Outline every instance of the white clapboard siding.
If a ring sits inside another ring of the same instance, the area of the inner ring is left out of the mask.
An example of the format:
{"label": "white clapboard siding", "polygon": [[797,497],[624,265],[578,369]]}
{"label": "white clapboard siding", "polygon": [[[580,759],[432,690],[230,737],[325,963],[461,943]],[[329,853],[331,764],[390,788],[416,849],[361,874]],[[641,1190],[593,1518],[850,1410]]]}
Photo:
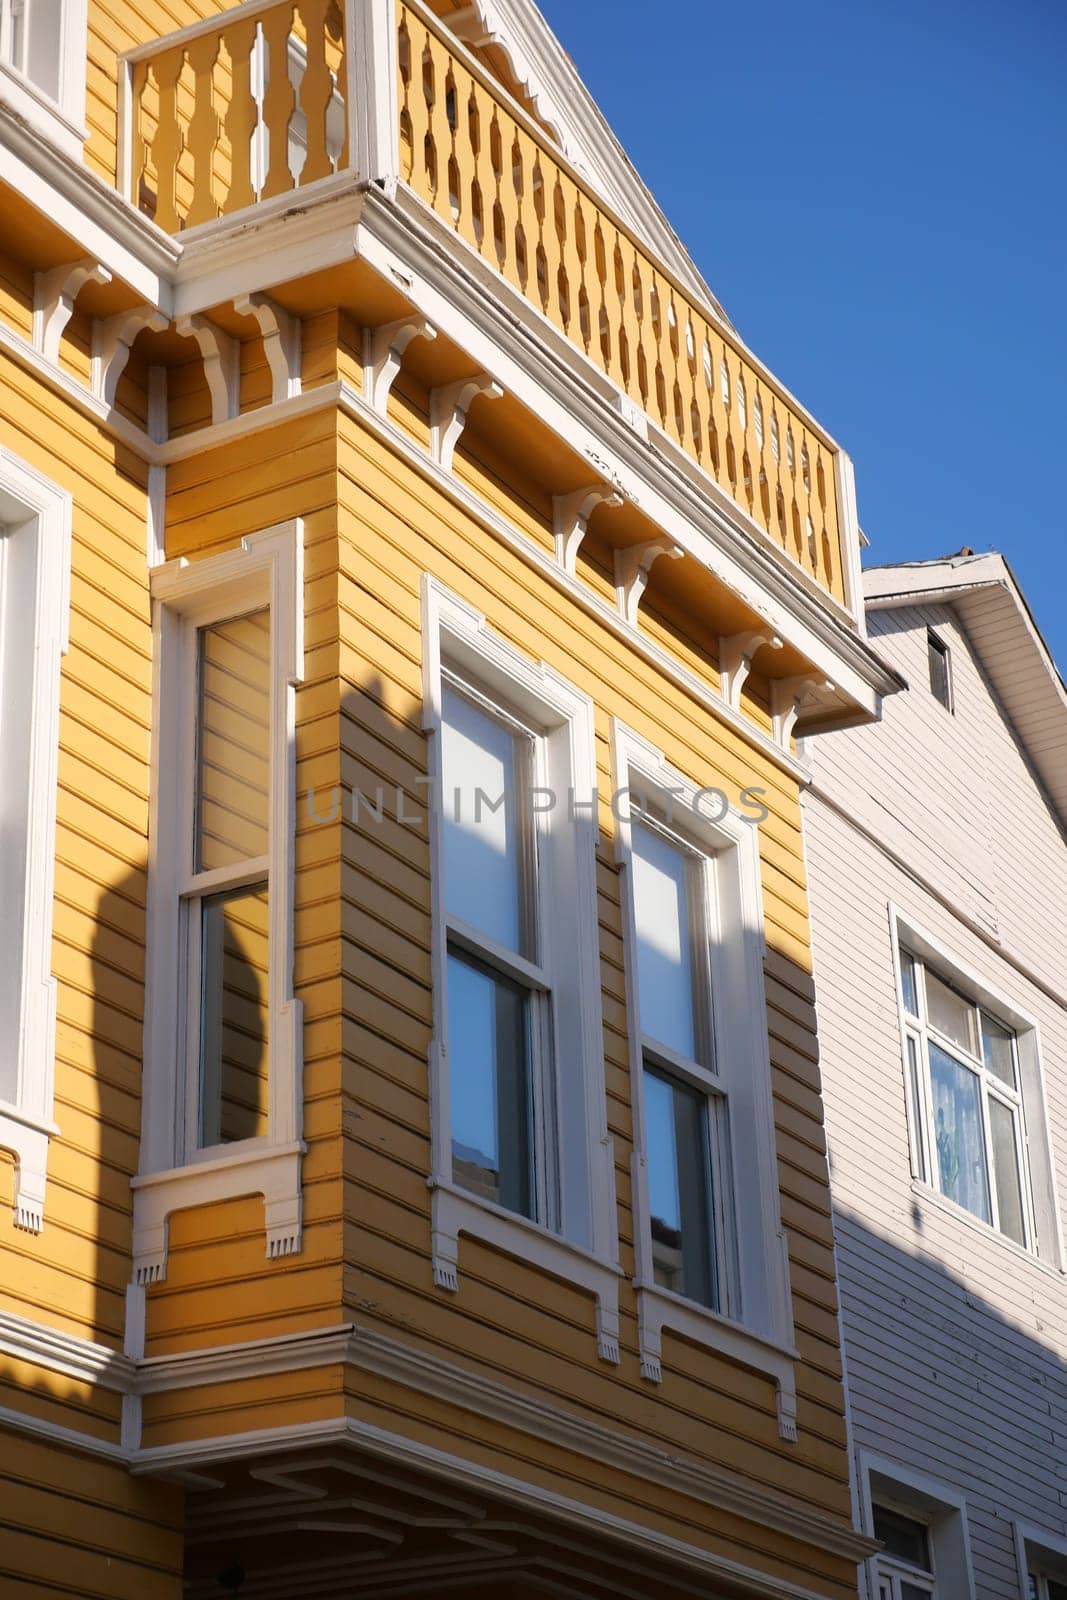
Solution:
{"label": "white clapboard siding", "polygon": [[[892,903],[1038,1023],[1061,1228],[1067,1181],[1067,844],[1058,819],[952,608],[926,605],[872,613],[871,642],[908,680],[912,689],[889,702],[881,725],[822,737],[812,744],[815,783],[804,801],[821,1045],[854,1446],[938,1479],[966,1497],[976,1600],[1020,1600],[1013,1528],[1015,1518],[1067,1537],[1067,1277],[961,1217],[912,1180],[889,915]],[[927,627],[934,627],[951,648],[956,713],[945,712],[928,690]]]}

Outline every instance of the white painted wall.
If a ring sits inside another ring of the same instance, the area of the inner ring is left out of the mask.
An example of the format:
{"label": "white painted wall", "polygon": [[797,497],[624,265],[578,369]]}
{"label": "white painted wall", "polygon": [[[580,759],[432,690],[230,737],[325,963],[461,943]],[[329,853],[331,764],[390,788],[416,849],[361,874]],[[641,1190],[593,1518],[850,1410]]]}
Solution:
{"label": "white painted wall", "polygon": [[[889,908],[893,904],[1038,1022],[1061,1228],[1067,1191],[1067,843],[950,607],[915,607],[870,614],[871,641],[913,686],[887,703],[884,723],[813,740],[814,786],[804,801],[820,1028],[854,1447],[938,1479],[966,1496],[975,1600],[1018,1600],[1021,1590],[1013,1527],[1015,1518],[1067,1537],[1067,1280],[1058,1268],[1027,1256],[981,1224],[966,1221],[911,1178]],[[931,624],[952,646],[956,705],[951,716],[929,692],[925,634]]]}

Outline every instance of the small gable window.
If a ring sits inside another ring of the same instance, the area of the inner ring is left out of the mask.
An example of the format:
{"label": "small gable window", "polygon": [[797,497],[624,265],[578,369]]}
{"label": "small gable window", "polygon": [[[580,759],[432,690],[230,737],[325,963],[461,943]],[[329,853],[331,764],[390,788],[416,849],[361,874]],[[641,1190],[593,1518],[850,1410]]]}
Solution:
{"label": "small gable window", "polygon": [[954,708],[950,649],[943,639],[931,629],[927,633],[927,639],[929,674],[931,690],[937,700],[951,713]]}

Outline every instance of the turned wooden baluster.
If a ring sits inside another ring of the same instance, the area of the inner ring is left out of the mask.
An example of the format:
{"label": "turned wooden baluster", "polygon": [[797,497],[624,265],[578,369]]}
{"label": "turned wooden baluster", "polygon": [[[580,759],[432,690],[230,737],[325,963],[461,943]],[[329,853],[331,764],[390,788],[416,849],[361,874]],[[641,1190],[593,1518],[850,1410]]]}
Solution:
{"label": "turned wooden baluster", "polygon": [[435,184],[433,199],[434,210],[451,226],[455,225],[450,196],[449,165],[452,152],[452,130],[450,126],[448,73],[450,58],[436,38],[428,34],[427,39],[431,69],[428,87],[430,93],[429,118],[431,137],[435,158],[434,162]]}
{"label": "turned wooden baluster", "polygon": [[262,117],[268,140],[268,166],[261,193],[263,199],[291,190],[295,186],[289,164],[289,129],[295,106],[295,94],[289,77],[288,44],[293,22],[293,4],[289,2],[262,14],[261,22],[267,82],[262,105]]}
{"label": "turned wooden baluster", "polygon": [[144,127],[146,114],[144,103],[148,79],[148,62],[142,59],[135,63],[132,76],[131,95],[132,144],[130,170],[130,191],[128,197],[133,204],[141,209],[147,209],[147,171],[149,155],[149,144]]}
{"label": "turned wooden baluster", "polygon": [[337,0],[333,0],[327,11],[326,25],[327,41],[326,47],[328,64],[331,68],[335,85],[342,103],[342,138],[336,160],[336,171],[342,171],[347,167],[349,160],[349,129],[352,111],[349,99],[347,72],[347,40],[344,29],[344,10]]}
{"label": "turned wooden baluster", "polygon": [[454,195],[454,213],[453,224],[464,239],[477,251],[480,245],[478,228],[475,220],[474,196],[477,162],[470,121],[470,102],[474,84],[468,72],[458,63],[454,63],[452,73],[453,93],[451,158],[450,201]]}
{"label": "turned wooden baluster", "polygon": [[214,161],[221,127],[214,106],[214,71],[219,52],[220,35],[213,33],[200,36],[189,42],[188,59],[194,75],[194,106],[187,130],[187,146],[192,162],[192,200],[186,218],[186,226],[192,226],[214,219],[219,213],[213,191]]}
{"label": "turned wooden baluster", "polygon": [[[510,157],[505,152],[505,162],[511,161],[517,208],[516,246],[513,279],[536,305],[540,304],[537,269],[537,250],[539,242],[539,224],[534,194],[537,150],[532,141],[509,121],[505,125],[510,135]],[[520,253],[519,244],[520,233],[523,247]]]}
{"label": "turned wooden baluster", "polygon": [[177,232],[179,225],[176,198],[177,167],[183,150],[183,140],[177,112],[177,85],[184,61],[184,47],[179,45],[156,57],[151,64],[158,88],[159,110],[157,127],[151,148],[152,160],[157,176],[156,223],[167,233]]}
{"label": "turned wooden baluster", "polygon": [[333,169],[327,141],[327,113],[334,90],[333,79],[326,56],[326,18],[332,0],[299,0],[299,11],[306,33],[307,62],[300,88],[300,104],[306,119],[306,157],[299,181],[302,186],[330,174]]}
{"label": "turned wooden baluster", "polygon": [[257,125],[258,113],[251,83],[251,60],[256,38],[256,20],[250,19],[233,23],[227,28],[225,37],[230,56],[232,76],[230,102],[225,115],[225,132],[230,144],[231,163],[229,192],[222,210],[227,213],[252,205],[256,199],[252,170],[252,141]]}

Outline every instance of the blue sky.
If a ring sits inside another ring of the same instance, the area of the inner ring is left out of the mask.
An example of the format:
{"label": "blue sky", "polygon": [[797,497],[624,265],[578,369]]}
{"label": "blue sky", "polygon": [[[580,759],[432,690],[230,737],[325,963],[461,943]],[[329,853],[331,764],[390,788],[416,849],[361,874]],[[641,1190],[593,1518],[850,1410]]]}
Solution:
{"label": "blue sky", "polygon": [[1008,556],[1061,669],[1067,673],[1067,91],[1067,7],[1057,0],[766,0],[679,0],[657,7],[628,0],[541,0],[542,8],[628,152],[746,341],[847,448],[856,462],[860,520],[872,543],[867,562],[921,559],[970,546]]}

